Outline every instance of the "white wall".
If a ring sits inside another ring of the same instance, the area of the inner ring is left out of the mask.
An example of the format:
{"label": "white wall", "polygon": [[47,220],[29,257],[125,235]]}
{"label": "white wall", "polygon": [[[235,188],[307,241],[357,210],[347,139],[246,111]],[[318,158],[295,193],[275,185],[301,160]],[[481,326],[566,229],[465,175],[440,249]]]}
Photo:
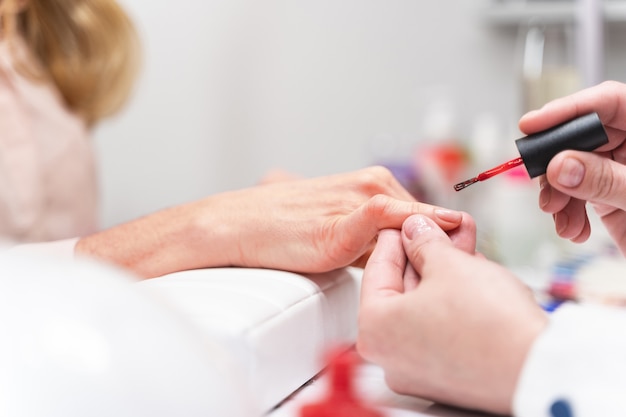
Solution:
{"label": "white wall", "polygon": [[482,20],[481,10],[490,0],[443,0],[430,2],[411,0],[123,0],[141,33],[145,50],[144,69],[135,96],[122,114],[102,124],[95,134],[101,163],[104,226],[111,225],[160,208],[224,190],[248,186],[273,166],[310,176],[356,169],[374,162],[370,143],[380,137],[403,138],[416,141],[423,136],[423,116],[442,85],[456,107],[459,135],[467,135],[476,116],[489,111],[502,123],[507,136],[519,115],[517,75],[518,59],[514,33],[488,27]]}

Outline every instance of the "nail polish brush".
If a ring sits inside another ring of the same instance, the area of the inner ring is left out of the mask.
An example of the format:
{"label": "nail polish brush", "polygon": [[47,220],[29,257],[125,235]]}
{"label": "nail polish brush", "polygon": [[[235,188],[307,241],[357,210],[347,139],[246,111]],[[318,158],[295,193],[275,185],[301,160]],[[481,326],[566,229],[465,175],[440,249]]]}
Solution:
{"label": "nail polish brush", "polygon": [[531,178],[539,176],[544,174],[550,161],[555,155],[564,150],[592,151],[608,142],[608,137],[597,113],[591,113],[571,120],[543,131],[515,140],[520,156],[496,167],[483,172],[472,178],[454,185],[454,190],[459,191],[477,182],[486,180],[501,173],[523,164]]}

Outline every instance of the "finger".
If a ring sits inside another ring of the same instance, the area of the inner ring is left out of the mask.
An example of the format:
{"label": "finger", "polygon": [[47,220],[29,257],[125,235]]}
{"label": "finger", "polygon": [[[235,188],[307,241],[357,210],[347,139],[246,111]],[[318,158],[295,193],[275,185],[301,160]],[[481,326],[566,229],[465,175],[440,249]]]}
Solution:
{"label": "finger", "polygon": [[608,156],[615,161],[621,164],[626,164],[626,136],[623,130],[618,133],[621,135],[623,142],[616,147],[611,150]]}
{"label": "finger", "polygon": [[474,254],[476,249],[476,224],[472,217],[466,213],[462,213],[463,219],[459,227],[448,232],[448,236],[456,248],[460,249],[470,254]]}
{"label": "finger", "polygon": [[407,262],[404,273],[404,281],[403,279],[404,287],[404,292],[408,292],[414,290],[419,285],[420,277],[413,267],[410,262]]}
{"label": "finger", "polygon": [[449,256],[450,250],[455,250],[452,242],[446,234],[434,221],[427,217],[422,215],[415,215],[410,217],[404,222],[402,230],[402,240],[405,253],[416,272],[420,275],[422,280],[428,279],[424,271],[425,265],[429,260],[445,262],[449,262]]}
{"label": "finger", "polygon": [[613,211],[606,211],[602,216],[602,221],[609,233],[620,249],[621,253],[626,257],[626,242],[624,241],[626,236],[626,212],[619,210],[615,210]]}
{"label": "finger", "polygon": [[[621,130],[626,129],[626,118],[623,114],[619,114],[620,109],[626,108],[626,84],[609,81],[597,86],[585,89],[571,95],[551,101],[540,109],[529,112],[522,117],[519,122],[519,127],[522,132],[529,134],[541,131],[577,117],[593,112],[597,112],[603,124]],[[612,136],[611,132],[607,132],[611,142]]]}
{"label": "finger", "polygon": [[377,243],[370,257],[364,270],[361,291],[361,306],[370,303],[375,303],[379,298],[395,295],[402,293],[404,288],[403,277],[406,265],[406,256],[405,256],[400,235],[400,231],[389,229],[380,232]]}
{"label": "finger", "polygon": [[571,198],[570,196],[561,192],[550,185],[545,175],[540,177],[539,207],[542,211],[553,214],[564,209],[569,202]]}
{"label": "finger", "polygon": [[589,238],[591,231],[589,220],[587,214],[585,201],[577,199],[571,199],[569,204],[562,210],[554,214],[555,228],[559,236],[577,243],[581,243],[585,241]]}
{"label": "finger", "polygon": [[594,153],[574,151],[565,151],[556,155],[549,164],[547,170],[547,179],[554,188],[575,198],[588,201],[597,204],[605,204],[622,209],[626,209],[626,166]]}
{"label": "finger", "polygon": [[422,214],[434,219],[437,224],[445,230],[452,230],[460,226],[464,218],[461,212],[449,210],[434,206],[417,202],[408,202],[395,199],[382,195],[377,195],[353,212],[342,219],[338,227],[348,232],[342,234],[345,239],[345,248],[365,248],[365,244],[371,242],[382,229],[401,229],[402,225],[406,218],[414,214]]}
{"label": "finger", "polygon": [[464,217],[462,212],[418,202],[408,202],[382,195],[378,195],[373,197],[355,211],[351,217],[351,221],[356,222],[352,226],[371,227],[370,234],[374,231],[374,235],[380,230],[390,228],[401,229],[403,223],[409,215],[417,214],[421,214],[429,217],[435,221],[437,225],[446,230],[451,230],[457,228],[462,222]]}
{"label": "finger", "polygon": [[581,243],[586,242],[589,238],[591,234],[591,227],[589,219],[587,215],[585,214],[584,218],[585,222],[584,221],[583,227],[578,235],[570,239],[572,242],[577,243]]}

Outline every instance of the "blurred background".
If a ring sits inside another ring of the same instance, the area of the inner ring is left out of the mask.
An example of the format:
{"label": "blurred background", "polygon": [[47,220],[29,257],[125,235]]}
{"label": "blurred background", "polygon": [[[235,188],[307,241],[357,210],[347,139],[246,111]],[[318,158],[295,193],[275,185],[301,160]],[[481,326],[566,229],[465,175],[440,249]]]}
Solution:
{"label": "blurred background", "polygon": [[[546,262],[557,248],[551,218],[537,210],[537,184],[514,172],[455,193],[451,185],[517,156],[514,140],[521,136],[516,121],[526,111],[554,98],[606,79],[626,81],[626,0],[442,0],[429,2],[413,0],[120,0],[136,23],[145,49],[143,70],[133,98],[122,113],[99,126],[95,134],[101,173],[103,226],[110,226],[155,210],[222,191],[251,186],[268,171],[277,167],[303,176],[316,176],[358,169],[373,164],[387,164],[417,197],[434,203],[472,212],[479,224],[483,249],[509,265]],[[595,227],[594,236],[602,239],[601,229]]]}

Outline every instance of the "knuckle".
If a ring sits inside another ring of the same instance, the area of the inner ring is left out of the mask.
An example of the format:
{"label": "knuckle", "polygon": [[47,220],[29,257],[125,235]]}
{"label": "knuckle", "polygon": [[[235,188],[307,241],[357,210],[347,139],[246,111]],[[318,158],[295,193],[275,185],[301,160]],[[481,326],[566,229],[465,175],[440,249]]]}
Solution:
{"label": "knuckle", "polygon": [[377,217],[390,210],[393,203],[391,198],[383,194],[376,194],[371,197],[370,198],[365,206],[365,210],[368,216]]}
{"label": "knuckle", "polygon": [[395,177],[389,169],[383,166],[379,165],[375,165],[367,168],[361,171],[361,181],[364,185],[370,189],[375,190],[382,190],[389,189],[392,184],[396,181]]}
{"label": "knuckle", "polygon": [[375,165],[365,169],[365,172],[372,177],[372,179],[377,181],[382,180],[387,180],[395,178],[388,168],[381,165]]}
{"label": "knuckle", "polygon": [[600,165],[600,170],[597,175],[594,176],[590,185],[593,198],[593,200],[604,201],[610,200],[618,191],[624,187],[624,182],[620,177],[613,174],[610,164],[607,161]]}
{"label": "knuckle", "polygon": [[622,88],[623,86],[618,82],[614,80],[606,80],[608,81],[603,81],[600,86],[600,87],[609,91],[614,91]]}
{"label": "knuckle", "polygon": [[375,194],[370,198],[369,203],[373,210],[383,210],[387,208],[391,203],[391,198],[386,195],[382,194]]}

